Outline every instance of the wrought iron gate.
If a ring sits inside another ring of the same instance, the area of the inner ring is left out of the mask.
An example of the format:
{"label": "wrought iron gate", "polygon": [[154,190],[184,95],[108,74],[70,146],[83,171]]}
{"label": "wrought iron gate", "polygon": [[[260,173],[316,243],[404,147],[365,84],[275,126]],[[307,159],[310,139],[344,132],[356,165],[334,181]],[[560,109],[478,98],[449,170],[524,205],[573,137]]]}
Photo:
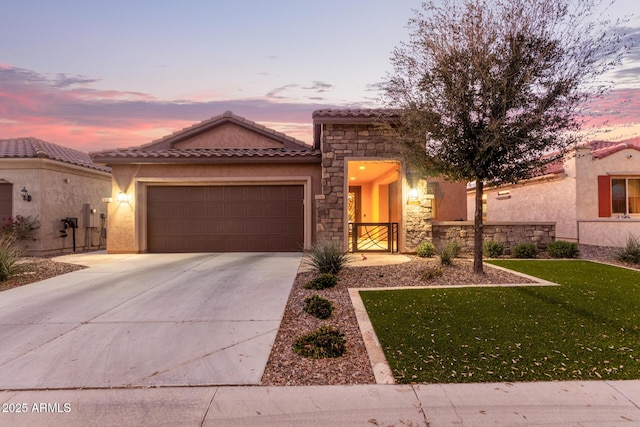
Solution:
{"label": "wrought iron gate", "polygon": [[398,252],[398,231],[399,227],[398,223],[349,223],[349,252],[375,251],[380,252],[389,252],[394,253]]}

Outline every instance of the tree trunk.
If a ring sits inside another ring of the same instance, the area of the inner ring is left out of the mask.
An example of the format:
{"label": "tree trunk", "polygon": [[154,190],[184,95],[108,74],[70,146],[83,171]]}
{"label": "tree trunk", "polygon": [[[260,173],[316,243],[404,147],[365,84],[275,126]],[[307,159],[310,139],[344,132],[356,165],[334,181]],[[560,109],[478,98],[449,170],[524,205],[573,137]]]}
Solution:
{"label": "tree trunk", "polygon": [[474,232],[474,273],[479,274],[483,274],[483,214],[482,210],[483,206],[483,182],[480,180],[476,180],[475,205]]}

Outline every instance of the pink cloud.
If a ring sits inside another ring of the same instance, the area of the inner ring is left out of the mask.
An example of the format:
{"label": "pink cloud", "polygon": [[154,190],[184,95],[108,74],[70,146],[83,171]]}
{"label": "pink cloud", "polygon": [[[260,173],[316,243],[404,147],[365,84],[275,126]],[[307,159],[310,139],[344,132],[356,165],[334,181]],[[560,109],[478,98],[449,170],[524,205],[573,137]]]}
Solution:
{"label": "pink cloud", "polygon": [[[189,100],[161,101],[146,93],[96,89],[92,86],[97,80],[84,77],[61,74],[50,76],[0,63],[0,138],[9,138],[31,136],[86,151],[95,151],[111,148],[141,145],[228,110],[308,143],[312,143],[312,111],[323,108],[340,108],[340,106],[322,104],[287,102],[262,98],[213,101],[195,95]],[[640,122],[640,89],[626,89],[612,92],[608,95],[591,103],[587,112],[588,126],[595,127],[625,126]]]}
{"label": "pink cloud", "polygon": [[596,127],[640,123],[640,89],[629,89],[614,90],[607,94],[590,102],[586,110],[584,115],[587,120],[587,126]]}
{"label": "pink cloud", "polygon": [[292,103],[277,103],[262,99],[253,99],[218,101],[161,101],[146,93],[109,90],[98,90],[90,86],[97,80],[63,74],[49,76],[7,65],[0,65],[0,138],[32,136],[56,143],[88,151],[143,144],[228,110],[291,136],[310,142],[312,133],[311,114],[314,109],[331,107],[318,104]]}

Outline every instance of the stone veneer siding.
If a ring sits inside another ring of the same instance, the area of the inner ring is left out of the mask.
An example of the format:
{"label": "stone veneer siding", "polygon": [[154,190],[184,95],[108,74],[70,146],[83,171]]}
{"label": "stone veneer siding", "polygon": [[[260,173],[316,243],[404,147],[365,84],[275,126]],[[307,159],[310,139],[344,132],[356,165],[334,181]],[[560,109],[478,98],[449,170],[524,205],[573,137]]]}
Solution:
{"label": "stone veneer siding", "polygon": [[[406,165],[402,160],[403,156],[401,147],[392,137],[389,130],[372,123],[341,123],[337,124],[327,123],[323,124],[321,144],[322,156],[322,194],[316,197],[317,242],[321,244],[331,243],[341,246],[345,245],[345,175],[346,169],[345,158],[362,159],[384,159],[397,160],[401,162],[404,176]],[[414,245],[420,242],[422,237],[430,233],[430,216],[419,207],[415,207],[416,212],[411,212],[411,217],[420,219],[407,221],[407,211],[404,215],[405,227],[401,227],[400,246]],[[405,178],[403,177],[400,187],[404,187]]]}
{"label": "stone veneer siding", "polygon": [[[484,241],[488,241],[492,240],[504,243],[505,247],[505,251],[508,255],[514,246],[521,243],[533,243],[537,245],[538,249],[545,250],[548,243],[555,240],[555,223],[548,222],[538,223],[519,223],[507,222],[503,223],[487,222],[483,226]],[[473,222],[466,221],[462,222],[436,222],[434,221],[432,225],[432,240],[435,246],[444,245],[451,241],[455,241],[459,243],[463,249],[472,252],[474,245],[474,227]]]}

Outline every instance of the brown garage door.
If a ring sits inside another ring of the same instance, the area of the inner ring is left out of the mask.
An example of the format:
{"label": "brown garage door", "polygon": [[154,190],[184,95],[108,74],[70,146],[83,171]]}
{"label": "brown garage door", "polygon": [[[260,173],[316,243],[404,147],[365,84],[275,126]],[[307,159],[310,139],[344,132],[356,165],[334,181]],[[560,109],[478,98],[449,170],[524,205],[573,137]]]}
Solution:
{"label": "brown garage door", "polygon": [[209,252],[238,251],[302,251],[304,235],[303,204],[303,186],[298,185],[270,186],[150,186],[147,191],[148,207],[147,236],[149,252]]}

